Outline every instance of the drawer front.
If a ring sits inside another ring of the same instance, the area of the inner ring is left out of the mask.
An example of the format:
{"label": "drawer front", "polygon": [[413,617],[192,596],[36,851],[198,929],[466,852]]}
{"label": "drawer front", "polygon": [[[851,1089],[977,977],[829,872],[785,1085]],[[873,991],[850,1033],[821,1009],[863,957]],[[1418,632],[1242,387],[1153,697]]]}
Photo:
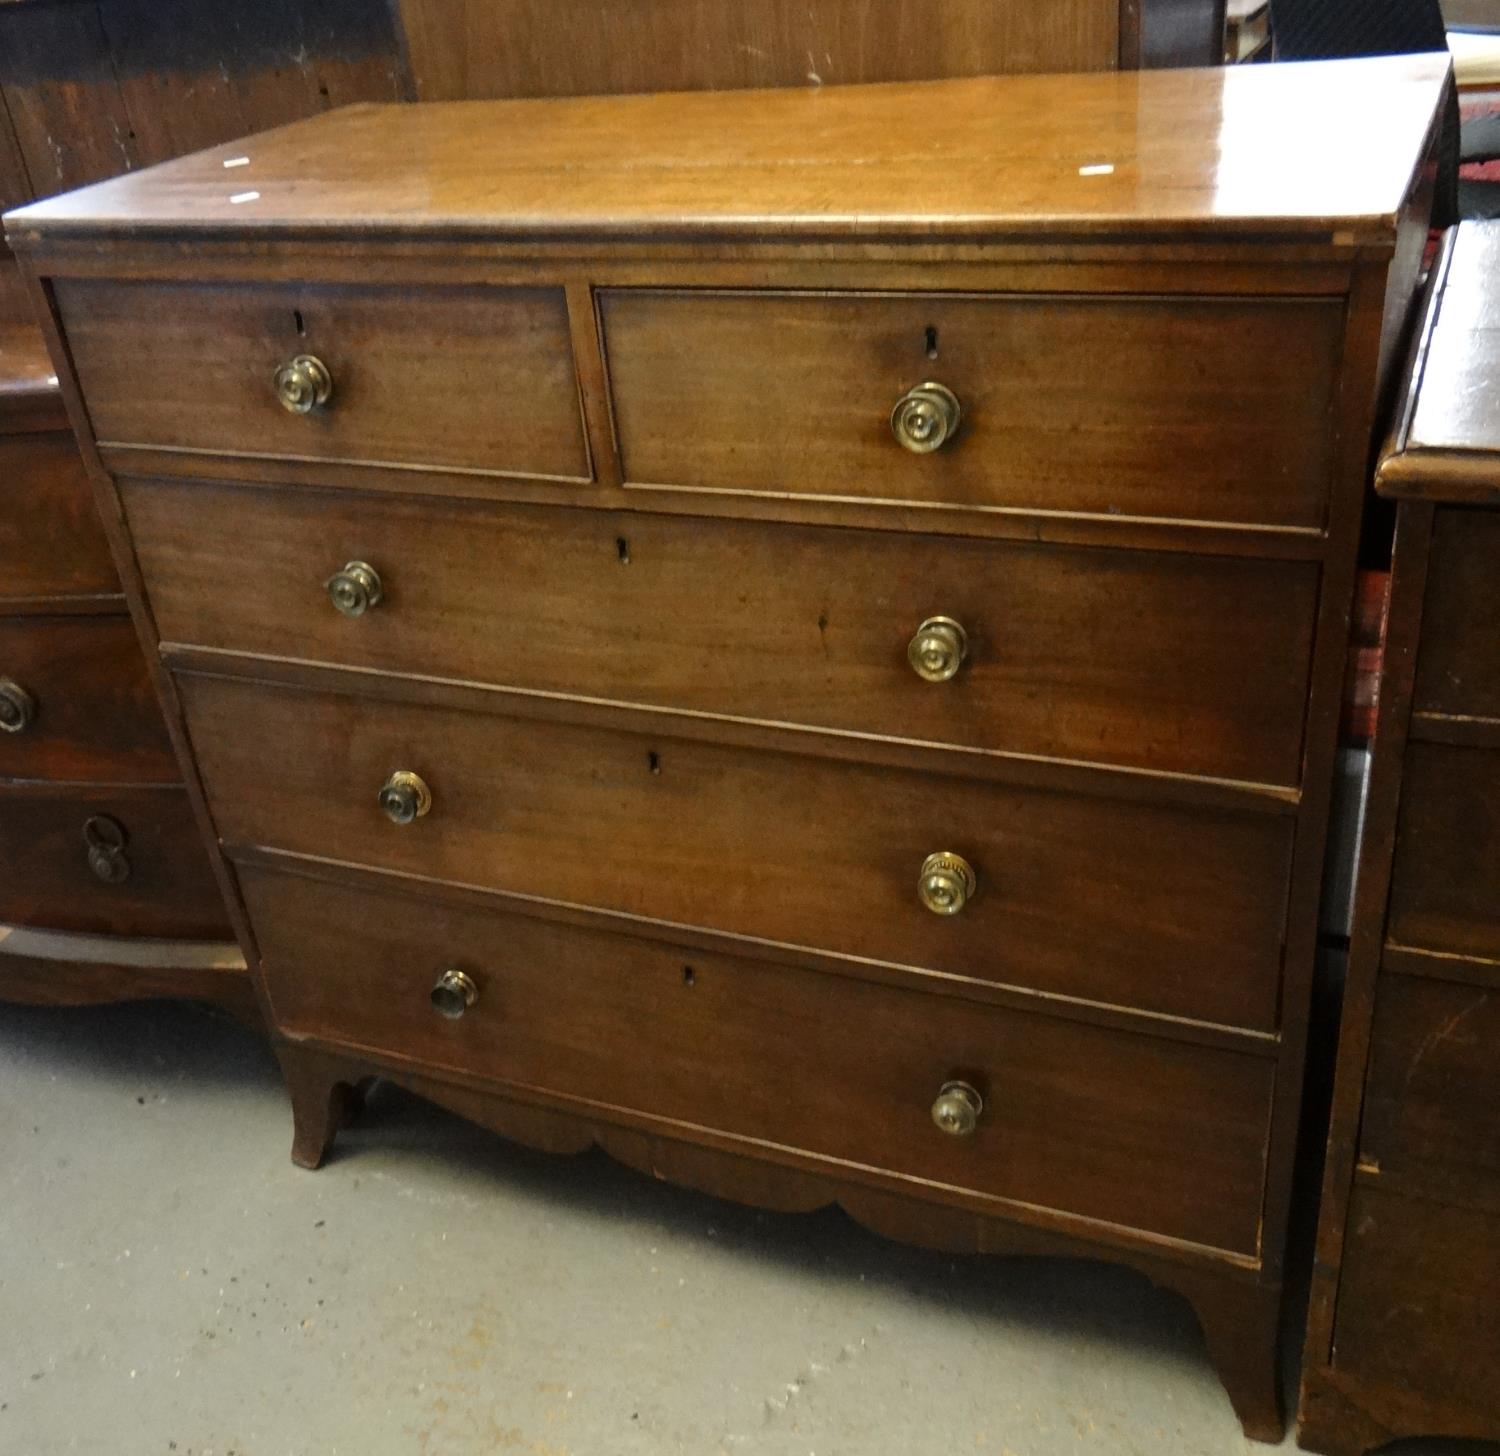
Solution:
{"label": "drawer front", "polygon": [[[277,688],[219,678],[181,676],[180,689],[221,835],[232,846],[266,846],[894,965],[1264,1029],[1274,1024],[1292,823],[1289,817],[1140,805],[1106,795],[1075,795],[605,730]],[[919,874],[929,854],[959,853],[977,872],[978,890],[960,914],[935,914],[918,901]],[[416,772],[434,799],[426,816],[398,826],[380,812],[378,793],[392,771]]]}
{"label": "drawer front", "polygon": [[[541,921],[332,886],[246,867],[241,876],[278,1027],[577,1101],[607,1117],[647,1118],[688,1139],[706,1132],[745,1141],[763,1154],[768,1142],[831,1165],[1060,1210],[1243,1253],[1255,1252],[1273,1067],[1264,1059],[970,1004],[937,996]],[[976,1131],[966,1138],[943,1134],[932,1124],[931,1103],[952,1077],[970,1081],[985,1101]],[[455,1021],[434,1014],[427,997],[445,968],[462,969],[478,990],[473,1006]]]}
{"label": "drawer front", "polygon": [[[900,534],[515,506],[481,507],[153,480],[124,483],[127,512],[163,640],[688,711],[861,734],[1288,784],[1300,777],[1303,714],[1318,582],[1316,565],[969,541]],[[932,616],[953,618],[967,635],[967,653],[951,681],[926,682],[909,662],[909,643]],[[328,576],[355,558],[377,569],[383,597],[357,621],[339,616],[322,589]]]}
{"label": "drawer front", "polygon": [[1400,944],[1453,953],[1500,957],[1500,807],[1500,751],[1412,741],[1405,758],[1388,922],[1389,937]]}
{"label": "drawer front", "polygon": [[[105,934],[227,939],[227,918],[184,791],[177,789],[21,789],[0,787],[0,921],[40,928]],[[91,865],[89,844],[106,845],[116,842],[123,831],[125,868],[107,867],[108,882]]]}
{"label": "drawer front", "polygon": [[1413,705],[1419,711],[1500,719],[1500,611],[1495,610],[1500,582],[1500,512],[1439,507],[1435,515]]}
{"label": "drawer front", "polygon": [[1493,1412],[1496,1371],[1500,1365],[1500,1218],[1465,1208],[1413,1200],[1380,1189],[1356,1186],[1350,1207],[1335,1324],[1333,1364],[1367,1383],[1389,1384],[1445,1408]]}
{"label": "drawer front", "polygon": [[0,599],[115,593],[120,589],[81,457],[70,433],[41,433],[0,437],[0,587]]}
{"label": "drawer front", "polygon": [[[262,456],[438,467],[579,480],[590,476],[565,301],[562,290],[479,287],[392,288],[318,285],[131,283],[70,279],[54,285],[74,362],[100,444],[116,443]],[[280,365],[306,355],[323,363],[332,385],[326,402],[301,415],[282,407],[272,381]]]}
{"label": "drawer front", "polygon": [[1414,1162],[1439,1162],[1469,1173],[1489,1174],[1500,1189],[1500,989],[1386,973],[1379,981],[1361,1134],[1362,1151],[1388,1172],[1399,1171]]}
{"label": "drawer front", "polygon": [[25,726],[0,733],[0,778],[75,781],[173,783],[180,777],[132,622],[128,617],[0,617],[0,692],[7,695],[0,709]]}
{"label": "drawer front", "polygon": [[[1005,509],[1313,527],[1323,524],[1332,461],[1334,400],[1342,333],[1342,308],[1334,301],[1241,302],[1221,299],[733,293],[608,290],[599,301],[624,478],[635,485],[987,509]],[[892,411],[913,387],[931,382],[947,387],[960,404],[958,427],[941,447],[919,455],[901,447],[892,430]]]}

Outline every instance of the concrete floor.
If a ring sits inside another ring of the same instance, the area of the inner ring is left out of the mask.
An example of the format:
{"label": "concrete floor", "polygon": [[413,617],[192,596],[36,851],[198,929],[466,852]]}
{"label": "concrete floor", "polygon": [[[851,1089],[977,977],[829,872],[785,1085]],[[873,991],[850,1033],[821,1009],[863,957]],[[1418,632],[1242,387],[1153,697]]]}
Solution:
{"label": "concrete floor", "polygon": [[[319,1174],[289,1164],[290,1119],[272,1057],[247,1031],[205,1010],[158,1005],[61,1012],[0,1005],[0,1451],[5,1456],[79,1452],[115,1456],[407,1456],[513,1452],[542,1456],[961,1456],[1057,1456],[1090,1453],[1210,1456],[1267,1449],[1242,1440],[1186,1305],[1123,1269],[1049,1261],[956,1260],[890,1245],[831,1213],[800,1217],[757,1213],[649,1182],[596,1156],[560,1160],[518,1149],[387,1087]],[[1409,1443],[1409,1456],[1437,1456],[1444,1446]]]}

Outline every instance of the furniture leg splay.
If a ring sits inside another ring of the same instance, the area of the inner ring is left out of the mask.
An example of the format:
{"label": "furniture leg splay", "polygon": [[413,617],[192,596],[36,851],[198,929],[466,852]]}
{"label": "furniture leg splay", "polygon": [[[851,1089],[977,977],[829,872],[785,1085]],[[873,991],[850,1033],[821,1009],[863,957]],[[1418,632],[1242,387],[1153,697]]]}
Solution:
{"label": "furniture leg splay", "polygon": [[592,1146],[676,1181],[780,1209],[839,1204],[872,1228],[939,1248],[1112,1257],[1189,1297],[1246,1432],[1280,1436],[1274,1349],[1321,870],[1363,488],[1378,401],[1420,267],[1444,60],[1412,57],[1323,66],[975,80],[828,89],[349,109],[9,214],[8,235],[28,267],[194,792],[215,839],[293,1097],[298,1163],[323,1160],[361,1082],[376,1073],[522,1142],[566,1152]]}

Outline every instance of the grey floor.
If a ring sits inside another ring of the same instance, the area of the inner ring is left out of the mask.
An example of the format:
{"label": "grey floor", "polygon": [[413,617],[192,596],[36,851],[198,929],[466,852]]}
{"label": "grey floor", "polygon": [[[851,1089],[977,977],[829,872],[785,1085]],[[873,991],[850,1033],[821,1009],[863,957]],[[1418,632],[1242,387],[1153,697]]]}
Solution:
{"label": "grey floor", "polygon": [[1122,1269],[1047,1261],[955,1260],[899,1247],[865,1233],[834,1212],[802,1217],[762,1214],[652,1183],[597,1156],[558,1160],[518,1149],[386,1087],[322,1172],[300,1172],[288,1162],[290,1117],[270,1053],[244,1029],[205,1010],[161,1005],[67,1011],[0,1006],[0,1453],[213,1456],[423,1456],[499,1452],[547,1456],[927,1456],[1059,1456],[1063,1453],[1224,1453],[1266,1450],[1241,1439],[1186,1306]]}

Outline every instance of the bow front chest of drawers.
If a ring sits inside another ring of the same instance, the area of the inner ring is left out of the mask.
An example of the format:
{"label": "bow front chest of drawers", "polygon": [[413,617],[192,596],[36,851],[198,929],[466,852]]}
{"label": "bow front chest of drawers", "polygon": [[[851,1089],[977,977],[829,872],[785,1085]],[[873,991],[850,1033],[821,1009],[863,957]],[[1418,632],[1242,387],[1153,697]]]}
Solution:
{"label": "bow front chest of drawers", "polygon": [[756,93],[349,109],[18,211],[7,222],[45,315],[179,744],[212,832],[289,1078],[298,1162],[319,1162],[359,1080],[378,1072],[513,1137],[563,1151],[596,1144],[659,1175],[784,1209],[839,1203],[874,1228],[948,1249],[1093,1253],[1129,1262],[1191,1298],[1246,1430],[1276,1437],[1275,1333],[1320,873],[1362,495],[1383,372],[1403,325],[1426,231],[1424,171],[1446,68],[1427,57],[1330,65]]}

